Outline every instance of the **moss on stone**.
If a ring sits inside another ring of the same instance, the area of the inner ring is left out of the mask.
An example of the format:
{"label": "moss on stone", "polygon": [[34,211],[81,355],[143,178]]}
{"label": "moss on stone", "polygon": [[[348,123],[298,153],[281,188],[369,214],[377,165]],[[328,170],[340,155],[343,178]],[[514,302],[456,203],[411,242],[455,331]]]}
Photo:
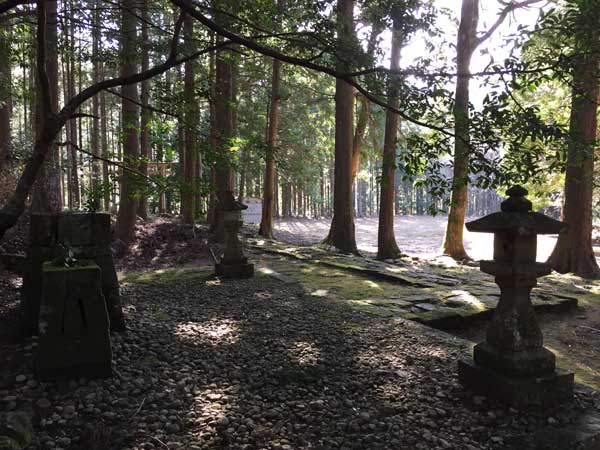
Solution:
{"label": "moss on stone", "polygon": [[184,280],[209,279],[214,273],[214,268],[211,266],[197,266],[195,267],[181,268],[159,269],[150,271],[136,272],[131,272],[121,277],[119,281],[123,284],[134,283],[145,283],[152,284],[159,283],[164,284]]}

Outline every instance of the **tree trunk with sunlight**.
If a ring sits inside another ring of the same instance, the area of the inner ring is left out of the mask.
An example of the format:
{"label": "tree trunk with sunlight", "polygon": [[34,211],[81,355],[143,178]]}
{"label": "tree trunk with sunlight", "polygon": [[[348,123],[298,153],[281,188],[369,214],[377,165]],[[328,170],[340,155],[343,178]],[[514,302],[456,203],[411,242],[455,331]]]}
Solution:
{"label": "tree trunk with sunlight", "polygon": [[450,207],[443,247],[443,252],[457,260],[470,259],[464,248],[463,235],[468,193],[469,155],[469,130],[470,126],[469,101],[470,62],[475,49],[478,18],[479,0],[462,0],[461,17],[457,41],[457,77],[453,115],[455,123],[454,165]]}
{"label": "tree trunk with sunlight", "polygon": [[[377,258],[383,260],[396,258],[401,254],[395,238],[394,227],[395,174],[396,168],[396,146],[399,123],[399,118],[397,114],[387,109],[383,149],[381,187],[378,229],[378,245]],[[394,20],[390,61],[390,71],[399,71],[400,53],[402,42],[402,37],[398,26]],[[395,108],[399,106],[397,81],[392,75],[388,82],[388,102]]]}
{"label": "tree trunk with sunlight", "polygon": [[[597,134],[597,121],[599,86],[598,72],[600,68],[600,31],[596,28],[589,30],[583,24],[576,36],[579,52],[574,60],[572,90],[572,99],[569,129],[569,141],[564,193],[563,221],[569,226],[568,230],[560,234],[556,246],[548,261],[553,269],[561,273],[571,272],[585,278],[597,278],[600,274],[600,270],[595,257],[592,244],[592,207],[594,180],[594,157]],[[591,23],[597,24],[599,15],[597,10],[582,7],[580,12],[585,21],[589,23],[591,16],[597,19]]]}
{"label": "tree trunk with sunlight", "polygon": [[279,119],[280,80],[281,62],[273,58],[272,67],[272,77],[271,98],[269,116],[267,143],[265,162],[265,174],[262,207],[262,213],[259,234],[264,237],[273,239],[273,218],[274,214],[275,198],[274,185],[275,187],[275,150],[277,137],[278,117]]}
{"label": "tree trunk with sunlight", "polygon": [[[38,213],[57,213],[61,211],[63,206],[63,201],[61,193],[60,174],[60,154],[58,146],[53,141],[37,176],[32,196],[31,211]],[[46,48],[46,59],[45,64],[49,83],[50,111],[54,114],[58,109],[58,75],[57,20],[57,0],[47,1],[46,8],[46,38],[45,42]],[[39,140],[45,126],[44,122],[48,119],[48,115],[43,112],[47,107],[43,105],[44,99],[41,93],[41,88],[38,84],[38,92],[36,104],[36,139]]]}
{"label": "tree trunk with sunlight", "polygon": [[[123,163],[128,167],[136,168],[139,157],[139,131],[138,96],[137,83],[121,87],[122,100]],[[137,216],[138,201],[135,195],[137,177],[128,171],[123,171],[122,176],[119,207],[115,226],[114,237],[123,241],[128,245],[135,239],[135,224]],[[121,76],[125,77],[136,73],[138,52],[136,27],[138,21],[136,15],[137,0],[122,0],[121,5]]]}
{"label": "tree trunk with sunlight", "polygon": [[[352,86],[341,79],[337,79],[335,95],[335,156],[333,215],[329,233],[323,244],[334,246],[342,252],[351,253],[358,253],[355,237],[355,229],[352,199],[353,122],[354,114],[354,91]],[[354,0],[339,0],[337,7],[339,33],[338,42],[338,47],[342,49],[351,48],[354,34],[353,14]],[[345,71],[349,69],[348,64],[338,60],[338,70]]]}
{"label": "tree trunk with sunlight", "polygon": [[[181,192],[181,210],[182,222],[186,224],[194,224],[196,210],[195,199],[196,173],[197,143],[197,137],[196,139],[198,115],[197,100],[195,97],[195,67],[196,65],[194,61],[188,61],[184,67],[185,72],[184,79],[184,106],[185,110],[184,115],[185,119],[184,130],[184,145],[183,184]],[[193,19],[188,15],[186,15],[184,21],[185,36],[188,48],[192,49],[194,47],[192,43],[193,37]]]}

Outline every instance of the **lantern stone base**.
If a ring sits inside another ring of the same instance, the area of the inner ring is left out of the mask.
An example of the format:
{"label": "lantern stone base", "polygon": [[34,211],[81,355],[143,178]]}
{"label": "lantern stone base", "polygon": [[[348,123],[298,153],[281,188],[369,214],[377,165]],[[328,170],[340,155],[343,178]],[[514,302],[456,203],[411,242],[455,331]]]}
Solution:
{"label": "lantern stone base", "polygon": [[251,278],[254,274],[254,264],[245,262],[247,263],[231,263],[227,264],[223,263],[219,263],[215,264],[215,275],[226,278]]}
{"label": "lantern stone base", "polygon": [[544,347],[523,350],[516,352],[503,352],[498,350],[486,342],[482,342],[475,346],[473,352],[473,358],[475,363],[483,367],[511,376],[527,376],[551,373],[555,370],[555,355],[549,350]]}
{"label": "lantern stone base", "polygon": [[552,373],[536,376],[507,376],[496,371],[485,368],[471,361],[459,361],[458,368],[459,382],[465,387],[480,395],[491,397],[518,407],[547,407],[571,399],[573,395],[572,391],[574,379],[574,375],[558,368]]}

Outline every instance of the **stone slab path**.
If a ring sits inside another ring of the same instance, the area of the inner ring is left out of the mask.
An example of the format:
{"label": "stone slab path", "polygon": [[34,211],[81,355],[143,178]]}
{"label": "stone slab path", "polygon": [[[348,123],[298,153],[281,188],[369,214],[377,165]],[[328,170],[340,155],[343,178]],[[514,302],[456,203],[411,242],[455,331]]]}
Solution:
{"label": "stone slab path", "polygon": [[[364,307],[376,314],[392,317],[396,316],[441,328],[455,327],[473,320],[489,317],[499,300],[499,290],[492,277],[471,266],[446,266],[412,258],[405,258],[387,262],[378,261],[374,259],[334,253],[319,247],[301,247],[264,239],[248,238],[247,242],[254,250],[260,259],[259,271],[284,281],[300,283],[308,294],[315,297],[327,297],[344,300],[358,307]],[[534,306],[537,311],[563,311],[577,307],[579,301],[584,302],[589,301],[600,302],[600,286],[580,286],[575,279],[563,276],[549,276],[540,281],[532,296]]]}

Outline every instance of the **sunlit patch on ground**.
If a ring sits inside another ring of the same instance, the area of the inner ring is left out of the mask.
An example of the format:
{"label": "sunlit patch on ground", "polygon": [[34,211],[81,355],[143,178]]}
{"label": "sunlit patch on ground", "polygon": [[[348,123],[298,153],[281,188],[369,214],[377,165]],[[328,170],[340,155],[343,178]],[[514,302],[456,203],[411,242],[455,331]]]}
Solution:
{"label": "sunlit patch on ground", "polygon": [[175,335],[185,340],[196,341],[200,338],[204,342],[208,341],[214,344],[220,344],[224,342],[233,343],[237,342],[239,338],[239,328],[237,322],[230,320],[222,319],[218,321],[200,322],[193,322],[181,323],[176,326]]}
{"label": "sunlit patch on ground", "polygon": [[297,362],[301,364],[317,364],[320,357],[321,353],[318,347],[313,343],[305,341],[298,341],[291,344],[288,350],[290,357]]}

